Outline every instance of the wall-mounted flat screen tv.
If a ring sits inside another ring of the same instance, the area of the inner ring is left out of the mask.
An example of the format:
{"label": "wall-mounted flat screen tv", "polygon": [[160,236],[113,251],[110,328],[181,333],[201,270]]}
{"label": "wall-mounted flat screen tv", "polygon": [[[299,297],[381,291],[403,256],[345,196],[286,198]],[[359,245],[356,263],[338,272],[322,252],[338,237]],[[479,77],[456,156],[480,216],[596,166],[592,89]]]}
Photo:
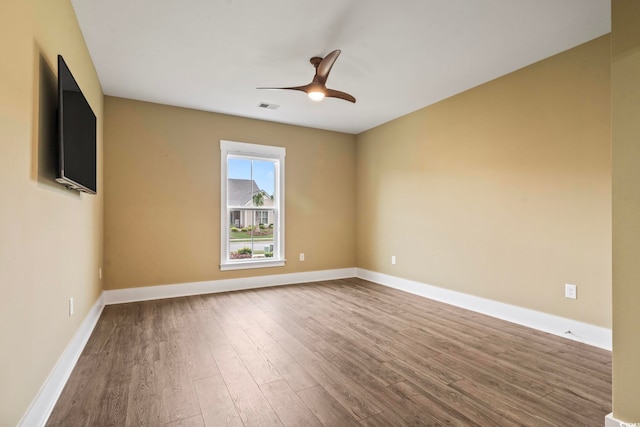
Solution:
{"label": "wall-mounted flat screen tv", "polygon": [[62,56],[58,55],[58,154],[59,160],[56,181],[67,186],[67,188],[93,194],[97,192],[96,177],[96,117],[64,60]]}

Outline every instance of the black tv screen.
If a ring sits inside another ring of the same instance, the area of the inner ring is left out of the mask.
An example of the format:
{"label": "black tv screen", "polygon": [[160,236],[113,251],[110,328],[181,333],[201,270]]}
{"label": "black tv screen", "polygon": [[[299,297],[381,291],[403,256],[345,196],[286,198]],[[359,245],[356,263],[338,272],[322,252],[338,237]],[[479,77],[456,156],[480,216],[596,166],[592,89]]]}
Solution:
{"label": "black tv screen", "polygon": [[67,186],[68,188],[92,194],[97,192],[96,177],[96,117],[61,55],[58,55],[58,137],[59,161],[56,181]]}

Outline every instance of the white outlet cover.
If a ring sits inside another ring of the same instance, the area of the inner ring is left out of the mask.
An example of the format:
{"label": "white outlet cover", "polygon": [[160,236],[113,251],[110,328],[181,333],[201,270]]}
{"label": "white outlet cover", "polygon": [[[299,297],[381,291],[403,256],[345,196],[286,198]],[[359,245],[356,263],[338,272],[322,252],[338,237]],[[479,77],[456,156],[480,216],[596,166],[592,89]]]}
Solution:
{"label": "white outlet cover", "polygon": [[300,261],[304,261],[305,259],[305,255],[304,253],[300,253],[299,255],[299,259]]}
{"label": "white outlet cover", "polygon": [[577,299],[577,286],[573,284],[565,284],[565,297],[571,299]]}

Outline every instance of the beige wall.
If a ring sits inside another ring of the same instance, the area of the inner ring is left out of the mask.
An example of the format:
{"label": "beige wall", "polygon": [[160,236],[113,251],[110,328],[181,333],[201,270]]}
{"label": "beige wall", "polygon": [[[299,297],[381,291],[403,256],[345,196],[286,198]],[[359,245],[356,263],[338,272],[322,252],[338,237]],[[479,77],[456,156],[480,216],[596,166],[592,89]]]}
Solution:
{"label": "beige wall", "polygon": [[[610,328],[611,324],[611,210],[610,39],[605,36],[393,121],[357,136],[357,263],[359,267]],[[578,284],[578,300],[570,300],[563,297],[565,283]],[[397,256],[397,265],[391,265],[391,255]]]}
{"label": "beige wall", "polygon": [[[105,289],[124,288],[351,267],[355,266],[355,138],[351,135],[286,125],[111,97],[105,97]],[[285,243],[287,262],[286,267],[223,272],[219,271],[220,197],[220,139],[286,147],[286,226]],[[305,252],[305,262],[298,261],[299,252]]]}
{"label": "beige wall", "polygon": [[[10,426],[18,423],[101,291],[97,273],[102,254],[102,181],[99,175],[97,197],[69,191],[52,181],[50,144],[55,142],[55,126],[57,91],[57,54],[63,55],[92,106],[98,121],[98,156],[101,160],[103,98],[100,85],[70,4],[67,0],[2,0],[0,8],[0,147],[0,286],[2,293],[0,306],[0,426]],[[68,317],[68,297],[75,297],[75,316]]]}
{"label": "beige wall", "polygon": [[640,250],[640,54],[640,2],[628,0],[613,0],[612,5],[612,110],[613,136],[613,413],[615,418],[629,422],[640,422],[640,265],[638,261]]}

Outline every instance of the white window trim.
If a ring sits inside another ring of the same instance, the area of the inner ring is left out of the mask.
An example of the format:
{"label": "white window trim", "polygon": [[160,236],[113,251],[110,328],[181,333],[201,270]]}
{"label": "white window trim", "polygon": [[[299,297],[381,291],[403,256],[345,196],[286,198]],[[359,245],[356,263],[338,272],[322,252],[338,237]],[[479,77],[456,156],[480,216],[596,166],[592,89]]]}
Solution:
{"label": "white window trim", "polygon": [[[279,147],[221,140],[220,144],[221,156],[221,193],[220,206],[221,210],[220,255],[220,271],[284,266],[286,262],[284,245],[285,239],[284,233],[285,215],[285,200],[284,181],[286,148]],[[233,155],[266,158],[278,160],[278,168],[275,178],[276,192],[277,214],[274,219],[274,257],[267,259],[229,260],[229,236],[230,228],[228,223],[227,192],[227,161],[229,155]]]}

